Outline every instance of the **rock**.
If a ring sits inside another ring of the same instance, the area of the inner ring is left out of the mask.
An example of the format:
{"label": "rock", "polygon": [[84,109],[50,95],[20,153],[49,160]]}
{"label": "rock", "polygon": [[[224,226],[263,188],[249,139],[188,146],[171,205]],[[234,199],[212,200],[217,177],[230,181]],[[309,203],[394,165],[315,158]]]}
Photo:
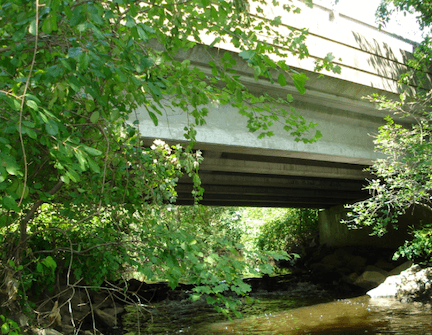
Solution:
{"label": "rock", "polygon": [[366,289],[370,289],[377,286],[383,282],[384,282],[386,278],[387,277],[380,272],[376,271],[364,271],[354,283],[354,285],[356,285]]}
{"label": "rock", "polygon": [[400,283],[398,286],[397,297],[402,301],[430,301],[432,297],[432,268],[421,269],[419,265],[414,265],[406,270],[402,272],[399,276],[401,277]]}
{"label": "rock", "polygon": [[406,270],[414,265],[412,261],[408,261],[402,264],[390,271],[388,275],[390,276],[395,275],[399,275],[402,271]]}
{"label": "rock", "polygon": [[351,273],[350,275],[343,277],[343,280],[348,283],[353,284],[354,284],[354,282],[358,279],[359,275],[355,272]]}
{"label": "rock", "polygon": [[372,265],[368,265],[365,269],[365,271],[378,272],[382,274],[383,276],[387,277],[388,275],[388,271],[384,270],[383,269]]}
{"label": "rock", "polygon": [[112,328],[117,326],[118,323],[117,320],[116,316],[114,315],[109,314],[97,308],[94,310],[96,315],[98,316],[100,320],[104,325]]}
{"label": "rock", "polygon": [[346,265],[346,266],[349,270],[357,273],[361,273],[365,267],[365,265],[367,261],[364,257],[358,255],[356,256],[351,256]]}
{"label": "rock", "polygon": [[394,269],[394,264],[391,263],[382,259],[379,259],[374,265],[375,267],[388,271],[390,271]]}
{"label": "rock", "polygon": [[389,297],[395,297],[404,302],[416,301],[420,301],[424,302],[432,300],[432,268],[421,269],[420,265],[414,265],[397,275],[390,276],[380,285],[366,293],[372,298]]}
{"label": "rock", "polygon": [[368,295],[372,298],[385,298],[396,297],[398,288],[397,284],[399,283],[400,279],[398,275],[393,275],[395,276],[390,276],[386,278],[384,282],[382,283],[377,287],[371,290],[366,293]]}

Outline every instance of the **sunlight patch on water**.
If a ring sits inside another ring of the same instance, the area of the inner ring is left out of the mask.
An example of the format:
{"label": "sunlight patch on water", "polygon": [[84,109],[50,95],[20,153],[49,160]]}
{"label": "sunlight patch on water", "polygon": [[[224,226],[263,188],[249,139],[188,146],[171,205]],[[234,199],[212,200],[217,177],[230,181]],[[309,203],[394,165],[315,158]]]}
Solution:
{"label": "sunlight patch on water", "polygon": [[358,298],[341,300],[333,302],[298,308],[287,311],[267,314],[260,317],[224,322],[213,323],[207,327],[208,333],[215,334],[288,334],[292,335],[301,334],[396,334],[432,334],[432,307],[419,304],[405,304],[393,299],[370,299],[367,295]]}

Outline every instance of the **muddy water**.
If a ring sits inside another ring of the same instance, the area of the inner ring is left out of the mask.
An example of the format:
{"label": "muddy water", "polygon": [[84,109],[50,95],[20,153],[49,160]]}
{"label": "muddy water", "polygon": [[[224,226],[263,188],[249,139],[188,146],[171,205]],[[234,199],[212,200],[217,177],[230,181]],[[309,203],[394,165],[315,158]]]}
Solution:
{"label": "muddy water", "polygon": [[219,322],[209,325],[194,334],[289,334],[293,335],[302,334],[432,334],[432,309],[430,305],[412,304],[403,304],[393,299],[370,299],[367,295],[359,298],[342,300],[263,315],[263,316],[228,322]]}
{"label": "muddy water", "polygon": [[[371,299],[367,296],[324,303],[318,303],[317,298],[279,297],[260,297],[260,302],[254,304],[243,311],[244,319],[229,321],[221,321],[221,315],[214,312],[212,308],[205,305],[180,305],[166,306],[165,313],[152,315],[147,314],[146,320],[141,320],[139,330],[135,327],[129,327],[129,334],[240,334],[248,335],[259,334],[282,334],[286,335],[309,334],[322,334],[333,335],[350,334],[432,334],[432,306],[414,303],[404,304],[392,299]],[[315,304],[310,306],[304,305]]]}

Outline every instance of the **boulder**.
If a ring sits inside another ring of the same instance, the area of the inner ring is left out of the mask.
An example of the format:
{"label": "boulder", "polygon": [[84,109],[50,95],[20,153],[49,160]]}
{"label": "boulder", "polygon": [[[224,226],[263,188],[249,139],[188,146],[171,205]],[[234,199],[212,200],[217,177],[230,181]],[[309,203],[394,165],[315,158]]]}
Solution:
{"label": "boulder", "polygon": [[390,271],[394,269],[394,263],[392,263],[381,258],[373,265],[381,269],[388,271]]}
{"label": "boulder", "polygon": [[366,258],[363,257],[358,255],[352,255],[354,256],[350,257],[346,265],[345,265],[347,269],[351,272],[361,273],[362,271],[365,267],[367,261]]}
{"label": "boulder", "polygon": [[402,272],[399,276],[401,277],[400,283],[398,286],[397,297],[402,301],[430,301],[432,297],[432,268],[428,268],[422,269],[418,265],[414,265],[406,270]]}
{"label": "boulder", "polygon": [[418,265],[414,265],[397,275],[390,276],[380,285],[366,293],[372,298],[379,298],[388,297],[397,298],[402,301],[406,302],[415,301],[429,302],[432,298],[432,268],[423,269]]}
{"label": "boulder", "polygon": [[386,277],[385,275],[380,272],[382,271],[365,271],[358,277],[354,283],[354,285],[367,289],[370,289],[377,286],[383,282],[385,281]]}
{"label": "boulder", "polygon": [[390,276],[394,275],[398,275],[403,271],[404,271],[413,266],[413,262],[412,261],[408,261],[402,264],[390,271],[388,275]]}
{"label": "boulder", "polygon": [[365,269],[365,271],[373,272],[377,272],[381,273],[384,277],[387,277],[388,275],[388,271],[385,270],[376,266],[372,265],[368,265]]}
{"label": "boulder", "polygon": [[367,292],[367,296],[368,295],[372,298],[387,298],[396,297],[398,288],[398,284],[400,280],[398,275],[393,275],[395,276],[390,276],[385,279],[385,281],[378,286],[371,290]]}

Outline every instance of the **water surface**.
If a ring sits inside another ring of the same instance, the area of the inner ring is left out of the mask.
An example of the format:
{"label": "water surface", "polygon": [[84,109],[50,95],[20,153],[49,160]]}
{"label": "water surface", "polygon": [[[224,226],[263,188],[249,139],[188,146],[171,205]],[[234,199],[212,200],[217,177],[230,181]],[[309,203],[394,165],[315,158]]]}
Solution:
{"label": "water surface", "polygon": [[[141,314],[147,317],[140,322],[140,334],[241,334],[247,335],[260,334],[289,334],[293,335],[302,334],[333,334],[337,335],[374,334],[432,334],[432,306],[418,303],[401,303],[394,299],[372,299],[367,296],[321,303],[324,298],[314,297],[264,296],[259,298],[260,302],[245,306],[242,311],[245,318],[231,321],[225,321],[223,316],[215,312],[211,307],[204,304],[193,304],[185,302],[175,302],[159,308],[155,313],[148,312]],[[136,328],[129,334],[139,334]]]}
{"label": "water surface", "polygon": [[268,314],[262,316],[227,322],[217,322],[208,326],[195,334],[293,334],[380,334],[432,334],[432,310],[430,305],[423,305],[419,303],[401,303],[395,299],[370,299],[367,295],[352,299],[347,299],[305,307],[297,308],[285,311]]}

